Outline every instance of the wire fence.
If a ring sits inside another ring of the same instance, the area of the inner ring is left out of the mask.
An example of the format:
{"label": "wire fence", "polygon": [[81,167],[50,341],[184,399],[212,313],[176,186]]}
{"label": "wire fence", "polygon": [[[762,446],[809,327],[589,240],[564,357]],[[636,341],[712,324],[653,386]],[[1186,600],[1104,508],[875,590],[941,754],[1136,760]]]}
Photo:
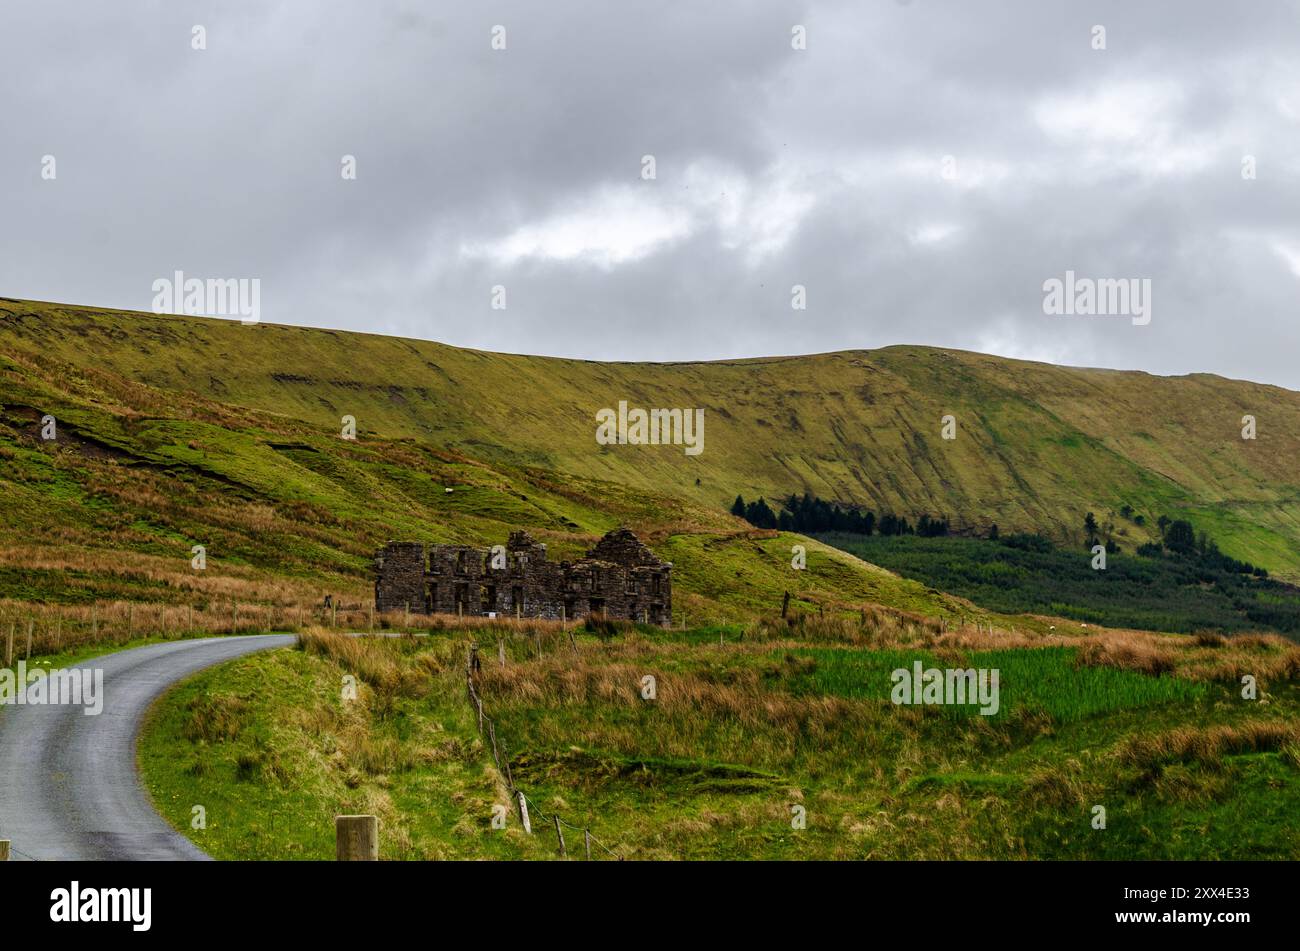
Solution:
{"label": "wire fence", "polygon": [[98,601],[81,604],[46,604],[0,599],[0,666],[12,666],[17,659],[30,660],[32,656],[52,655],[99,645],[118,645],[144,638],[180,639],[186,637],[299,630],[314,625],[329,627],[365,625],[369,613],[364,604],[323,607],[320,603],[272,604],[232,601],[194,604],[133,601]]}
{"label": "wire fence", "polygon": [[179,639],[188,637],[299,631],[312,627],[370,633],[459,631],[497,628],[531,636],[540,648],[541,640],[562,636],[566,626],[559,621],[427,614],[409,609],[378,612],[372,599],[354,600],[331,597],[280,603],[249,602],[236,599],[190,603],[106,600],[74,604],[41,603],[0,597],[0,666],[10,667],[16,661],[105,645],[122,645],[143,638]]}
{"label": "wire fence", "polygon": [[516,805],[521,823],[526,833],[532,834],[532,821],[536,819],[552,824],[556,832],[560,857],[567,857],[568,853],[563,833],[564,828],[582,833],[585,858],[591,860],[593,844],[617,860],[622,861],[624,857],[592,835],[588,827],[575,825],[563,819],[556,813],[547,814],[539,805],[515,785],[508,758],[502,753],[503,741],[498,740],[494,720],[484,712],[483,703],[475,684],[475,674],[481,666],[477,644],[472,644],[469,649],[466,674],[467,697],[477,716],[479,733],[489,739],[494,760],[498,773],[504,777],[513,803]]}
{"label": "wire fence", "polygon": [[[10,854],[10,859],[14,855],[20,856],[31,861],[42,861],[42,860],[20,849],[10,841],[8,843],[8,850]],[[0,841],[6,841],[1,839]]]}

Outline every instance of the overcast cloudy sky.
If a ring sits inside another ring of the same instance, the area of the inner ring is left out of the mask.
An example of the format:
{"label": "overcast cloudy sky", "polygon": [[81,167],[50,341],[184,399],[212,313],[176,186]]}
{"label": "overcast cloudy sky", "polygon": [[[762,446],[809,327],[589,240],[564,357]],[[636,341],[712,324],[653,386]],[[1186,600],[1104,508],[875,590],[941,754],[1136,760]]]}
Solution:
{"label": "overcast cloudy sky", "polygon": [[[609,359],[718,358],[925,343],[1059,362],[1178,373],[1202,370],[1300,388],[1300,3],[864,0],[857,2],[313,2],[309,0],[117,3],[4,0],[0,15],[0,295],[149,310],[155,280],[181,268],[188,276],[260,278],[263,320],[414,336],[481,348]],[[1151,279],[1151,322],[1043,314],[1043,282],[1070,270],[1083,277]],[[792,285],[806,286],[807,310],[791,309]],[[356,156],[356,180],[342,178],[342,156]],[[494,284],[506,287],[506,310],[491,308]],[[192,49],[193,26],[204,26],[207,49]],[[792,49],[793,27],[806,28],[806,50]],[[494,26],[505,26],[505,50],[492,49]],[[643,179],[643,155],[655,156],[655,179]],[[56,178],[42,179],[44,156],[56,158]],[[1105,27],[1105,50],[1094,49],[1094,26]],[[1256,178],[1243,177],[1243,157],[1254,156]]]}

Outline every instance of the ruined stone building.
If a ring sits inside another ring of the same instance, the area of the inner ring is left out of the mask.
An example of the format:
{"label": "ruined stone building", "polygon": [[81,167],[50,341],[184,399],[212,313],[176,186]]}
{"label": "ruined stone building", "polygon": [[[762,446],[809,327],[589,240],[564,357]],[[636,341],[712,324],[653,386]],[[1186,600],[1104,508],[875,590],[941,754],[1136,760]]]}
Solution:
{"label": "ruined stone building", "polygon": [[390,541],[376,556],[375,604],[378,611],[403,611],[486,616],[493,613],[503,616],[555,619],[595,616],[642,621],[663,626],[671,624],[671,563],[663,562],[630,531],[622,528],[607,533],[580,561],[547,561],[547,547],[523,531],[511,532],[506,545],[489,548]]}

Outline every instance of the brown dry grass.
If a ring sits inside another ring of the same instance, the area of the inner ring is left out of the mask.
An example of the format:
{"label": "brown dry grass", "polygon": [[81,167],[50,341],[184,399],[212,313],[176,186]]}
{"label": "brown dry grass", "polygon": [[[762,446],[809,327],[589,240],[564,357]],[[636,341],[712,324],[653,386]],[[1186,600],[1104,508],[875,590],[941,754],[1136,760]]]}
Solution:
{"label": "brown dry grass", "polygon": [[1108,666],[1156,676],[1171,674],[1188,679],[1209,682],[1238,683],[1245,674],[1253,675],[1261,684],[1300,679],[1300,646],[1277,635],[1256,634],[1227,637],[1203,633],[1193,636],[1166,635],[1132,631],[1108,631],[1077,640],[1080,650],[1077,662],[1080,666]]}
{"label": "brown dry grass", "polygon": [[[409,614],[401,611],[374,615],[364,601],[339,601],[339,606],[329,611],[321,607],[322,593],[282,583],[226,578],[182,579],[176,585],[201,591],[204,597],[192,603],[163,601],[105,600],[65,605],[0,598],[0,665],[5,664],[11,632],[13,659],[26,656],[28,627],[31,627],[31,655],[51,654],[101,644],[119,644],[145,637],[173,638],[282,631],[299,632],[314,627],[344,631],[472,632],[489,646],[499,636],[534,653],[552,652],[568,643],[568,628],[559,622],[503,619],[486,622],[483,618]],[[139,566],[145,579],[166,580],[146,566]],[[63,568],[73,568],[78,560],[74,555],[61,559]],[[266,600],[244,600],[249,594]]]}
{"label": "brown dry grass", "polygon": [[[795,697],[765,690],[758,670],[743,669],[729,673],[729,683],[695,672],[674,671],[669,675],[644,664],[632,664],[586,655],[575,658],[563,656],[525,665],[484,667],[480,688],[486,699],[532,705],[583,705],[593,703],[638,705],[650,703],[661,713],[688,713],[714,720],[727,719],[743,726],[801,730],[825,730],[839,721],[853,717],[861,704],[835,697]],[[652,702],[642,699],[642,679],[648,675],[656,677],[656,697]]]}
{"label": "brown dry grass", "polygon": [[1221,725],[1207,728],[1184,727],[1153,735],[1137,735],[1129,738],[1117,751],[1122,761],[1148,771],[1157,771],[1167,764],[1196,762],[1212,765],[1219,764],[1225,755],[1248,752],[1279,751],[1300,745],[1300,724],[1274,720],[1262,720],[1236,725]]}
{"label": "brown dry grass", "polygon": [[1147,639],[1121,635],[1115,635],[1091,638],[1080,644],[1075,666],[1109,667],[1139,672],[1151,676],[1158,676],[1171,673],[1177,668],[1176,656],[1177,649],[1152,642]]}
{"label": "brown dry grass", "polygon": [[14,659],[27,654],[27,631],[31,629],[31,651],[33,655],[50,654],[101,644],[121,644],[138,638],[157,637],[169,639],[193,636],[297,630],[315,619],[311,607],[241,603],[214,603],[198,606],[167,603],[124,601],[100,601],[89,604],[47,604],[0,599],[0,665],[6,660],[9,639],[12,634]]}
{"label": "brown dry grass", "polygon": [[[319,601],[325,593],[321,582],[275,577],[240,565],[223,565],[220,570],[197,571],[189,568],[189,551],[179,552],[177,557],[164,557],[125,550],[108,550],[81,545],[68,538],[55,545],[46,543],[39,545],[12,544],[0,546],[0,567],[10,566],[24,569],[69,572],[79,575],[165,585],[172,590],[216,600],[233,600],[290,605]],[[361,598],[366,586],[354,584],[347,592],[349,598]]]}

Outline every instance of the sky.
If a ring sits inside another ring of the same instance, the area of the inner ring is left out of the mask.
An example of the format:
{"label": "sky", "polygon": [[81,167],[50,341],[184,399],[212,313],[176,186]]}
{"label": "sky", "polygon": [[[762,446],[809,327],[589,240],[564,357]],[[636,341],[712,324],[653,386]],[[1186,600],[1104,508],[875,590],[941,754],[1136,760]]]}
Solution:
{"label": "sky", "polygon": [[[140,310],[154,307],[156,281],[173,276],[259,281],[261,321],[403,335],[492,350],[619,360],[697,360],[925,344],[1059,363],[1167,373],[1210,372],[1300,389],[1300,3],[868,0],[853,2],[466,2],[258,0],[135,2],[4,0],[0,19],[0,295]],[[1071,272],[1080,280],[1130,281],[1149,289],[1149,318],[1045,313],[1046,284]]]}

